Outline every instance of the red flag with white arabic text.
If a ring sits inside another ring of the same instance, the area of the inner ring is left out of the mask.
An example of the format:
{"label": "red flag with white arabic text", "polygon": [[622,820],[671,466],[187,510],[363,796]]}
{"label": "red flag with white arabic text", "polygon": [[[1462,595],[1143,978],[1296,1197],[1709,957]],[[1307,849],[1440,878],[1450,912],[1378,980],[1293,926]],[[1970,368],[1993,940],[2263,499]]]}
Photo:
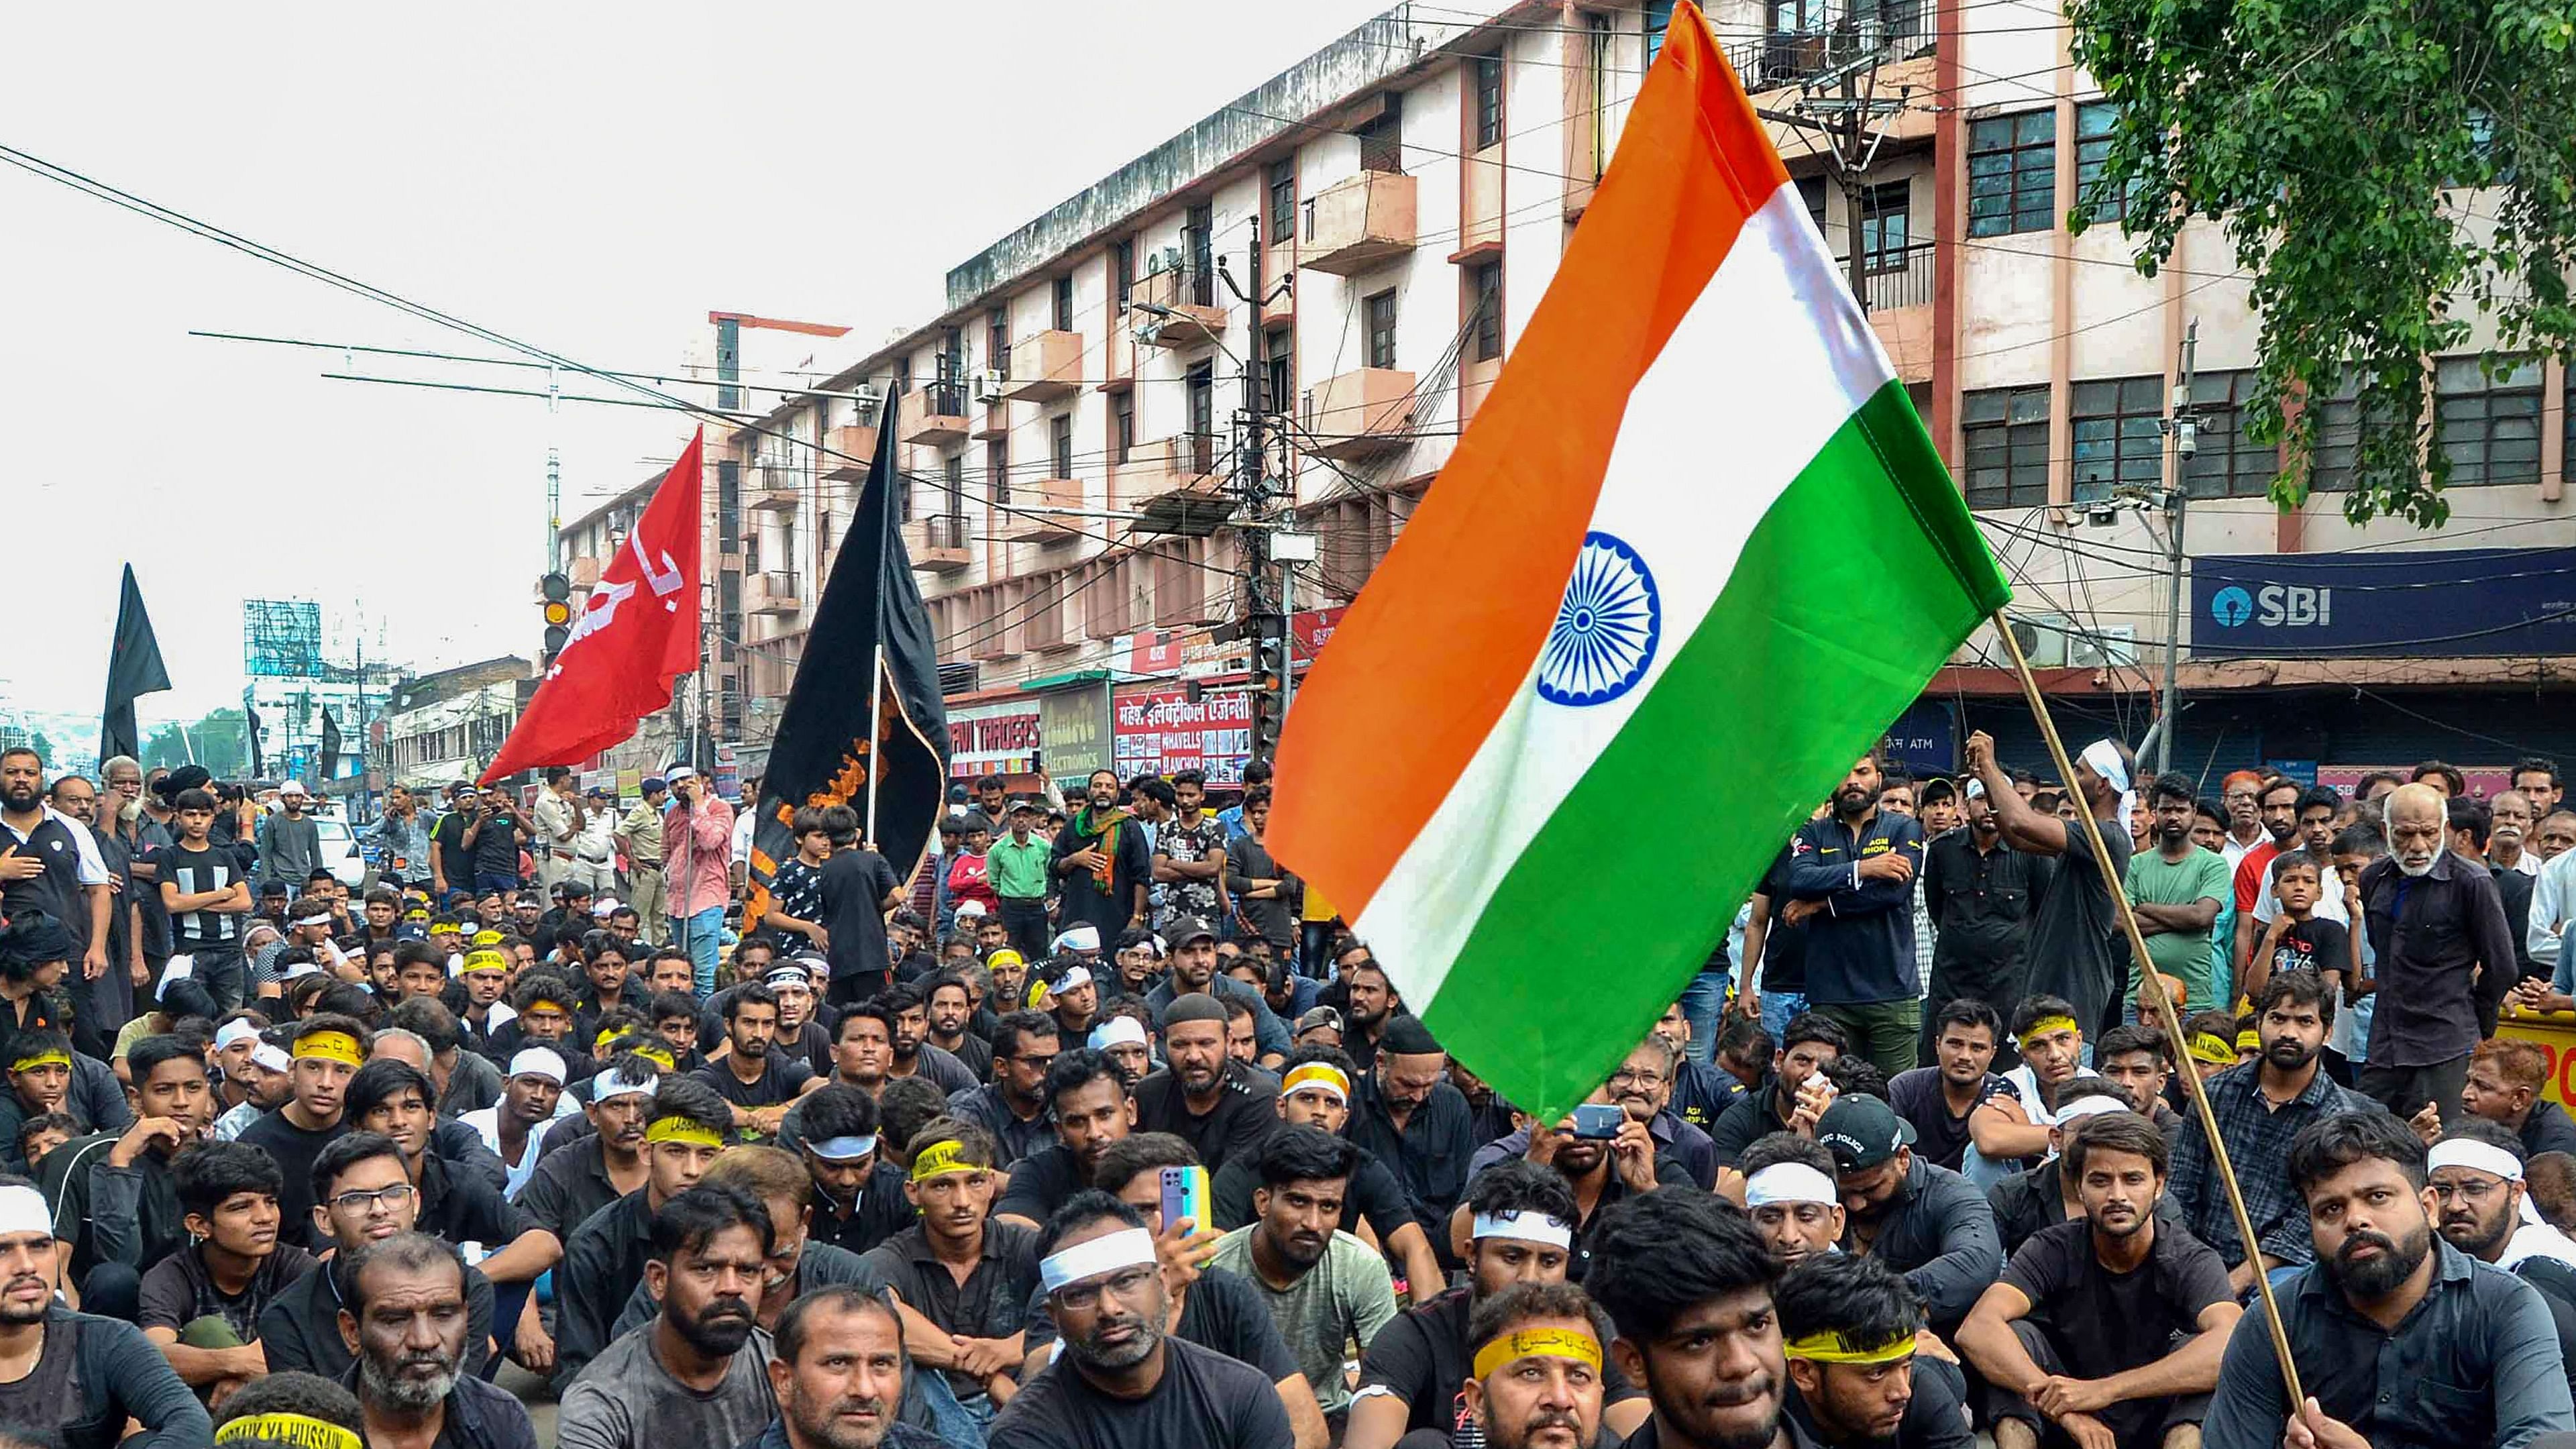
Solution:
{"label": "red flag with white arabic text", "polygon": [[676,676],[696,670],[700,661],[701,496],[703,428],[669,471],[622,548],[608,561],[556,659],[484,776],[483,784],[532,768],[574,764],[632,736],[641,716],[669,705]]}

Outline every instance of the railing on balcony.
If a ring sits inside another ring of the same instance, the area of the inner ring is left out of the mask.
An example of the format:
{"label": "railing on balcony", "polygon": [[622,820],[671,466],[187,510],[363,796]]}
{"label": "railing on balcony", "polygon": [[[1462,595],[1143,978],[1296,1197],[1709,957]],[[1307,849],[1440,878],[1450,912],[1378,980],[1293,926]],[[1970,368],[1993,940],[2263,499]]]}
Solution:
{"label": "railing on balcony", "polygon": [[[1902,248],[1864,254],[1865,272],[1861,300],[1867,311],[1874,312],[1930,304],[1933,298],[1935,274],[1934,244],[1926,242]],[[1834,263],[1848,285],[1849,267],[1848,257],[1836,257]]]}
{"label": "railing on balcony", "polygon": [[922,385],[921,414],[937,416],[964,416],[967,410],[967,389],[964,381],[932,381]]}
{"label": "railing on balcony", "polygon": [[932,549],[964,549],[970,544],[969,520],[962,515],[929,515],[921,520],[925,546]]}
{"label": "railing on balcony", "polygon": [[1724,45],[1724,53],[1748,92],[1799,83],[1879,57],[1889,61],[1907,58],[1932,39],[1925,0],[1807,0],[1807,24],[1776,30],[1761,38]]}

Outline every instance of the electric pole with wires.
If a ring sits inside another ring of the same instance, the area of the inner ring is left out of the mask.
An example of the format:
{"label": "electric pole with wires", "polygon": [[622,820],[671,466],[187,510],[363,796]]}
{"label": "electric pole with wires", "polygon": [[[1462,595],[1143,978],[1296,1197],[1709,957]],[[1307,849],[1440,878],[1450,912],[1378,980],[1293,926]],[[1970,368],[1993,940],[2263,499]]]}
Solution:
{"label": "electric pole with wires", "polygon": [[[1247,251],[1247,276],[1241,283],[1221,267],[1229,289],[1247,308],[1247,345],[1243,360],[1243,399],[1234,430],[1234,469],[1243,608],[1236,628],[1248,645],[1251,703],[1249,758],[1267,763],[1274,755],[1290,697],[1293,654],[1288,603],[1291,561],[1277,554],[1278,522],[1272,515],[1273,496],[1284,494],[1293,513],[1293,478],[1275,494],[1268,466],[1270,440],[1287,435],[1284,419],[1277,418],[1283,399],[1270,397],[1262,312],[1274,295],[1265,288],[1263,273],[1264,244],[1257,221]],[[1283,292],[1291,283],[1283,277],[1276,286]]]}

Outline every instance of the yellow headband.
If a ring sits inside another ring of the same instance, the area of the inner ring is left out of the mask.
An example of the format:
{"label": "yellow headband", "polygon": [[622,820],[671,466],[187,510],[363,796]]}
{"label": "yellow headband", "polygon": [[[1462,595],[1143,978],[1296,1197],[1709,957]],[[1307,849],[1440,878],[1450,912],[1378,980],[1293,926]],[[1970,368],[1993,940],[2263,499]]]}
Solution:
{"label": "yellow headband", "polygon": [[11,1070],[15,1072],[24,1072],[48,1064],[58,1064],[68,1069],[73,1065],[69,1055],[59,1049],[43,1051],[12,1063]]}
{"label": "yellow headband", "polygon": [[1477,1354],[1473,1364],[1473,1376],[1481,1381],[1512,1363],[1524,1358],[1545,1356],[1577,1361],[1598,1372],[1602,1365],[1601,1347],[1591,1336],[1564,1329],[1531,1329],[1503,1335],[1489,1343]]}
{"label": "yellow headband", "polygon": [[402,919],[406,921],[428,922],[431,918],[430,912],[425,909],[415,908],[404,913]]}
{"label": "yellow headband", "polygon": [[346,1032],[322,1031],[300,1037],[293,1044],[292,1056],[297,1059],[317,1059],[341,1062],[354,1068],[363,1065],[363,1058],[357,1040]]}
{"label": "yellow headband", "polygon": [[510,961],[501,951],[490,949],[478,949],[466,954],[461,964],[460,974],[486,970],[507,972],[510,968]]}
{"label": "yellow headband", "polygon": [[634,1048],[634,1054],[654,1063],[665,1071],[677,1070],[674,1056],[666,1047],[647,1045]]}
{"label": "yellow headband", "polygon": [[2024,1041],[2062,1031],[2081,1032],[2073,1018],[2062,1016],[2049,1016],[2035,1021],[2019,1035]]}
{"label": "yellow headband", "polygon": [[943,1140],[928,1147],[915,1157],[910,1170],[910,1180],[915,1184],[940,1175],[984,1171],[985,1165],[963,1160],[965,1149],[962,1143],[954,1140]]}
{"label": "yellow headband", "polygon": [[2240,1052],[2248,1050],[2262,1050],[2262,1043],[2259,1030],[2247,1029],[2238,1033],[2236,1037],[2236,1049]]}
{"label": "yellow headband", "polygon": [[1845,1335],[1829,1330],[1786,1342],[1783,1349],[1786,1357],[1814,1362],[1871,1365],[1897,1362],[1912,1357],[1916,1351],[1916,1339],[1910,1333],[1886,1343],[1869,1347],[1853,1347]]}
{"label": "yellow headband", "polygon": [[488,928],[474,933],[470,939],[470,944],[479,947],[498,947],[504,939],[503,932]]}
{"label": "yellow headband", "polygon": [[258,1440],[287,1444],[299,1449],[365,1449],[361,1436],[341,1425],[301,1414],[275,1412],[241,1417],[228,1422],[215,1432],[213,1442],[219,1445]]}
{"label": "yellow headband", "polygon": [[676,1142],[690,1145],[721,1149],[724,1145],[722,1137],[716,1132],[685,1116],[671,1116],[656,1120],[646,1129],[645,1140],[648,1145],[665,1142]]}
{"label": "yellow headband", "polygon": [[1326,1088],[1341,1102],[1347,1105],[1352,1086],[1347,1075],[1329,1062],[1311,1061],[1291,1069],[1282,1081],[1281,1096],[1288,1096],[1309,1085]]}
{"label": "yellow headband", "polygon": [[453,920],[437,920],[432,923],[429,929],[432,933],[461,934],[462,928],[460,924]]}
{"label": "yellow headband", "polygon": [[542,1009],[550,1009],[560,1014],[568,1016],[573,1014],[572,1010],[561,1002],[548,998],[537,998],[529,1003],[526,1012],[530,1013]]}
{"label": "yellow headband", "polygon": [[2233,1065],[2236,1059],[2235,1053],[2225,1038],[2213,1033],[2201,1032],[2192,1037],[2189,1048],[2189,1055],[2196,1061],[2220,1065]]}

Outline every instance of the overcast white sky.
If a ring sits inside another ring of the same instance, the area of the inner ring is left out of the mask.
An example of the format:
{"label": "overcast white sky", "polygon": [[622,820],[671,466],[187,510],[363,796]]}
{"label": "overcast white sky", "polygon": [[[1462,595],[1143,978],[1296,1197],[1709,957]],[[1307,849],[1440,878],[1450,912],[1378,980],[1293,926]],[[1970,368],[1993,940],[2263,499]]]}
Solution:
{"label": "overcast white sky", "polygon": [[[0,141],[293,254],[600,367],[666,369],[706,333],[710,308],[850,324],[866,342],[936,313],[944,269],[1382,9],[1389,0],[1064,0],[980,5],[449,4],[400,12],[317,5],[29,9],[12,17],[13,49],[54,63],[18,67],[0,97]],[[176,689],[143,702],[144,725],[239,699],[242,597],[303,597],[364,616],[370,642],[425,669],[530,649],[535,631],[529,585],[543,566],[545,416],[542,402],[323,380],[339,356],[189,338],[191,328],[477,353],[478,344],[8,167],[0,171],[0,412],[11,441],[6,499],[20,603],[0,673],[0,707],[96,711],[121,562],[136,566]],[[567,406],[557,426],[567,519],[638,480],[687,428],[643,410]],[[502,386],[542,375],[486,370]]]}

